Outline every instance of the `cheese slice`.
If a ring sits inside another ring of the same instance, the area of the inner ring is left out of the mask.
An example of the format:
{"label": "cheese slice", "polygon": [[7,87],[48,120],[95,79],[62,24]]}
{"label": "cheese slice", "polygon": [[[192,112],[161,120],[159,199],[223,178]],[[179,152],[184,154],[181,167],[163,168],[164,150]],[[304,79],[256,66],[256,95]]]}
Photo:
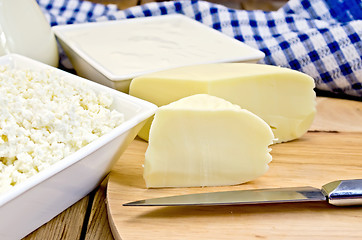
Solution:
{"label": "cheese slice", "polygon": [[146,151],[144,167],[144,179],[148,188],[167,187],[219,186],[240,184],[254,179],[265,173],[268,169],[268,164],[272,159],[269,146],[273,141],[274,137],[269,125],[259,117],[247,110],[241,108],[223,99],[205,94],[198,94],[184,98],[165,106],[160,107],[156,113],[150,131],[149,145]]}
{"label": "cheese slice", "polygon": [[[238,105],[243,109],[247,109],[259,116],[270,125],[278,142],[283,142],[292,140],[300,137],[308,130],[312,123],[316,112],[315,103],[314,81],[311,77],[303,73],[289,69],[275,66],[247,63],[222,63],[220,64],[210,64],[189,66],[162,71],[141,76],[132,80],[130,87],[130,94],[153,103],[159,106],[165,105],[182,98],[188,96],[201,93],[208,94],[219,97]],[[152,120],[151,118],[138,135],[145,140],[148,140],[149,130]]]}

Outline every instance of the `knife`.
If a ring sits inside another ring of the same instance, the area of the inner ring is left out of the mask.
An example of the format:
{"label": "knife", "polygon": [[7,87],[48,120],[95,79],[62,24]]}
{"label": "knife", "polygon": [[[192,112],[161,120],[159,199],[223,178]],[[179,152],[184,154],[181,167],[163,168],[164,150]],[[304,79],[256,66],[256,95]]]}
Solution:
{"label": "knife", "polygon": [[182,195],[166,197],[147,199],[123,204],[123,206],[197,206],[220,205],[238,205],[276,203],[301,202],[327,202],[332,205],[339,206],[343,206],[362,205],[362,179],[354,179],[352,180],[339,180],[323,185],[321,189],[310,187],[275,188],[250,190],[225,191],[221,192],[212,192],[193,194]]}

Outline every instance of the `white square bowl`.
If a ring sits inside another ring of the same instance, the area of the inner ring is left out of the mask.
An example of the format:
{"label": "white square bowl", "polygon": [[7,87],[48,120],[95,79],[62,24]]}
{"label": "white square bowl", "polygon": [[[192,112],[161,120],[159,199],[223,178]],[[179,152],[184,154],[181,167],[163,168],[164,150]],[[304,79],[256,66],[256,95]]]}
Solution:
{"label": "white square bowl", "polygon": [[66,54],[70,60],[78,75],[110,87],[128,93],[130,81],[135,77],[145,74],[166,69],[190,65],[225,62],[256,62],[265,56],[264,53],[199,22],[180,14],[168,15],[109,21],[55,26],[52,29]]}
{"label": "white square bowl", "polygon": [[57,215],[92,191],[102,180],[110,170],[131,141],[133,140],[147,118],[153,115],[157,108],[155,105],[137,98],[133,97],[121,92],[68,73],[20,55],[13,54],[6,56],[0,57],[0,65],[11,64],[20,69],[26,68],[34,70],[51,69],[60,76],[64,77],[66,81],[76,82],[82,82],[88,87],[98,92],[101,91],[110,93],[114,100],[111,109],[116,109],[125,114],[125,120],[121,125],[72,154],[35,175],[24,182],[14,186],[11,190],[0,195],[0,239],[19,239],[25,236]]}

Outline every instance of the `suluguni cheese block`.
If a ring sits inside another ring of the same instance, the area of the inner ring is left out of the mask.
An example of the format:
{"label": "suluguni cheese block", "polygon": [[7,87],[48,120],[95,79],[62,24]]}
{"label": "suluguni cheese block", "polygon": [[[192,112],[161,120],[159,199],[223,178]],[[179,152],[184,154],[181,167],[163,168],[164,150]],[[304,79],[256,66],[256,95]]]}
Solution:
{"label": "suluguni cheese block", "polygon": [[[281,67],[260,64],[244,63],[221,63],[217,64],[207,64],[190,66],[171,69],[144,75],[133,79],[130,86],[130,94],[153,103],[159,106],[165,105],[191,95],[203,93],[219,97],[250,111],[257,115],[267,122],[272,129],[278,142],[284,142],[296,139],[302,136],[309,128],[313,122],[316,111],[315,104],[316,106],[314,88],[315,86],[313,78],[301,72]],[[150,127],[152,119],[149,120],[138,135],[145,140],[148,140]]]}
{"label": "suluguni cheese block", "polygon": [[167,187],[219,186],[240,184],[254,179],[264,174],[268,169],[268,163],[272,160],[269,145],[273,143],[274,137],[273,132],[266,122],[253,113],[223,99],[205,94],[197,94],[192,96],[186,97],[167,105],[160,107],[156,113],[150,131],[149,145],[146,151],[144,167],[144,179],[148,188]]}

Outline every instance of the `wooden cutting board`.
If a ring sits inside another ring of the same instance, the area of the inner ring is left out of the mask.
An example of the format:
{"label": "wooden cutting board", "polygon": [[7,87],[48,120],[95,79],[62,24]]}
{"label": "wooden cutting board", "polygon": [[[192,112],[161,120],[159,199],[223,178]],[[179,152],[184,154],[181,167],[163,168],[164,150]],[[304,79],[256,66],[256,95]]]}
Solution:
{"label": "wooden cutting board", "polygon": [[109,222],[115,239],[131,240],[140,239],[198,239],[278,239],[362,239],[362,207],[336,207],[323,203],[307,203],[273,204],[241,206],[185,207],[123,207],[122,203],[149,198],[192,193],[277,187],[309,186],[320,187],[328,182],[340,179],[362,178],[362,102],[325,98],[317,98],[317,109],[318,113],[311,130],[300,139],[290,142],[272,146],[272,152],[273,160],[267,173],[254,181],[236,186],[220,187],[155,189],[146,189],[142,176],[143,172],[142,166],[147,143],[139,139],[134,140],[118,162],[110,174],[107,191],[107,203]]}

